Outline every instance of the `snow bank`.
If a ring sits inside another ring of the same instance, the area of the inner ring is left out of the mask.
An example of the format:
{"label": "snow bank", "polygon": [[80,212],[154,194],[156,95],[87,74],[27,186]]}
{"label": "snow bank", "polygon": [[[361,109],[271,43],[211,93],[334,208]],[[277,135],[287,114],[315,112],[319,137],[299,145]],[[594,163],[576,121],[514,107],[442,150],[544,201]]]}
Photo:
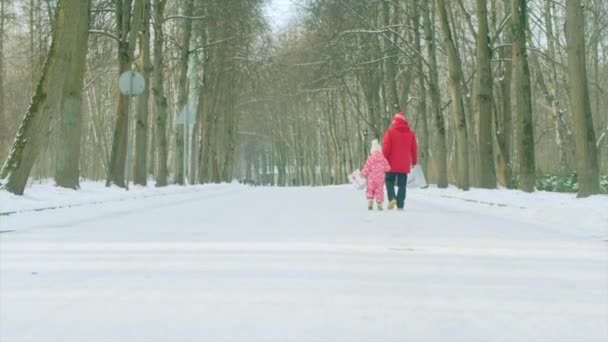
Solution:
{"label": "snow bank", "polygon": [[465,191],[452,187],[445,189],[439,189],[433,186],[426,189],[408,189],[410,197],[437,202],[447,199],[455,203],[460,202],[459,208],[468,208],[473,211],[483,210],[485,214],[489,214],[516,219],[531,223],[545,224],[550,223],[555,229],[565,232],[597,238],[608,239],[608,195],[597,195],[581,199],[576,198],[576,194],[571,194],[540,191],[532,193],[527,193],[517,190],[499,189],[495,190],[479,189],[473,189]]}
{"label": "snow bank", "polygon": [[[171,185],[166,187],[157,188],[152,185],[147,187],[133,186],[128,190],[114,186],[107,188],[103,182],[85,181],[80,183],[81,187],[79,190],[75,190],[58,187],[53,185],[52,181],[43,181],[45,182],[34,183],[27,188],[24,195],[20,196],[4,191],[0,191],[0,215],[8,215],[13,213],[70,207],[76,207],[86,205],[93,205],[103,203],[125,201],[157,196],[167,196],[201,191],[202,185],[186,186]],[[217,185],[208,185],[207,187],[217,187]]]}

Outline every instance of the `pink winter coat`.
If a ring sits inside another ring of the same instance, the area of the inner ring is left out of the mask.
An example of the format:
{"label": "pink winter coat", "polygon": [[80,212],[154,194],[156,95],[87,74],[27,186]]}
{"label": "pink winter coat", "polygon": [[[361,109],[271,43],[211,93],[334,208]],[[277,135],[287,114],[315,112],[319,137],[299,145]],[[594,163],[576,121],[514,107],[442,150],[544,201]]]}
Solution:
{"label": "pink winter coat", "polygon": [[361,175],[368,179],[368,185],[373,184],[384,184],[385,173],[390,171],[390,167],[389,163],[381,151],[378,151],[373,153],[369,156],[361,173]]}

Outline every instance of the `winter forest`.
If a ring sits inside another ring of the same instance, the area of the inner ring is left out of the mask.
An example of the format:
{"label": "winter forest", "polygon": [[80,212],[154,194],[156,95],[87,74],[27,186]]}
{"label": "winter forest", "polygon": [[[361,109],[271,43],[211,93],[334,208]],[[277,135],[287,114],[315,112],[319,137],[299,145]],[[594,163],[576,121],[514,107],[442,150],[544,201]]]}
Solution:
{"label": "winter forest", "polygon": [[[453,184],[461,189],[505,187],[533,192],[549,174],[558,178],[576,174],[574,191],[580,198],[608,190],[608,4],[603,0],[297,0],[288,24],[274,31],[265,11],[265,0],[0,0],[0,128],[1,188],[22,195],[29,180],[53,178],[57,186],[77,189],[82,179],[104,181],[108,186],[189,184],[229,182],[235,179],[259,185],[288,186],[344,184],[352,171],[364,165],[371,139],[381,139],[395,112],[403,112],[417,135],[421,165],[429,182],[443,188]],[[145,78],[145,88],[140,96],[122,95],[118,86],[118,76],[132,69]]]}
{"label": "winter forest", "polygon": [[608,0],[0,0],[0,341],[167,341],[174,342],[225,341],[438,342],[505,341],[608,342]]}

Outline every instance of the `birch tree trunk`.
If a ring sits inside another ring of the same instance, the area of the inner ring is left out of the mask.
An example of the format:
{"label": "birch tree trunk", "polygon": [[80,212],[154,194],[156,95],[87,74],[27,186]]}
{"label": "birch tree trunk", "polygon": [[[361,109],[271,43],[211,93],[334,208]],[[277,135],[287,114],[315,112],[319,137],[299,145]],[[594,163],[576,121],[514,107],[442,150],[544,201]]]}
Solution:
{"label": "birch tree trunk", "polygon": [[587,76],[585,43],[584,20],[580,0],[566,0],[566,33],[568,56],[569,96],[575,131],[575,139],[578,179],[579,188],[577,197],[586,197],[599,193],[599,168],[594,126],[593,123]]}

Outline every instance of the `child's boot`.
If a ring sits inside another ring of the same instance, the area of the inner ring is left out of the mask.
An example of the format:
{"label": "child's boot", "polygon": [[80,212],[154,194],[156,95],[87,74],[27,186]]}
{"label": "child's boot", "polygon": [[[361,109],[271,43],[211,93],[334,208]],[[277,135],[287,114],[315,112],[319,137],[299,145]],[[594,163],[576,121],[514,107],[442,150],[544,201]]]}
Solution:
{"label": "child's boot", "polygon": [[368,201],[368,210],[373,210],[373,200],[371,199],[369,200]]}
{"label": "child's boot", "polygon": [[383,206],[382,202],[378,202],[377,205],[377,209],[378,211],[382,211],[383,210]]}

